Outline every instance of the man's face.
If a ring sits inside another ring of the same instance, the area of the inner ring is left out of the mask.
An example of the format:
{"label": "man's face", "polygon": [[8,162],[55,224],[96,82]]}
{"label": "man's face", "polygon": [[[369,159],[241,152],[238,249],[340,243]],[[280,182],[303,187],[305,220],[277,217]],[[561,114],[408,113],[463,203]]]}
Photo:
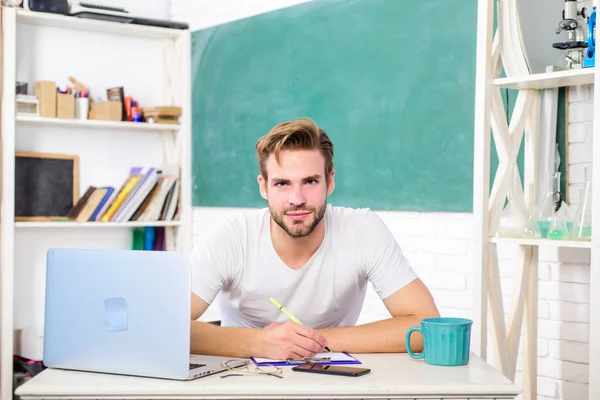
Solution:
{"label": "man's face", "polygon": [[279,152],[279,164],[272,154],[265,164],[269,182],[265,182],[261,175],[258,178],[261,194],[268,202],[269,210],[274,221],[289,235],[296,238],[308,236],[318,224],[324,216],[327,202],[327,196],[333,191],[334,183],[334,172],[331,170],[329,185],[327,183],[325,175],[325,159],[318,150],[295,150]]}

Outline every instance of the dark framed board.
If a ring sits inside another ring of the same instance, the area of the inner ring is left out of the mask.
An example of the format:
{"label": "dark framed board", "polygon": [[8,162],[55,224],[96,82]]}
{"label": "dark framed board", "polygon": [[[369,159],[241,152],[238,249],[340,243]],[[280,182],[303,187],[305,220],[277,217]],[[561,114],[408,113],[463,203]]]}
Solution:
{"label": "dark framed board", "polygon": [[16,152],[15,159],[15,221],[48,221],[64,219],[69,211],[76,203],[79,197],[79,157],[75,155],[29,152]]}

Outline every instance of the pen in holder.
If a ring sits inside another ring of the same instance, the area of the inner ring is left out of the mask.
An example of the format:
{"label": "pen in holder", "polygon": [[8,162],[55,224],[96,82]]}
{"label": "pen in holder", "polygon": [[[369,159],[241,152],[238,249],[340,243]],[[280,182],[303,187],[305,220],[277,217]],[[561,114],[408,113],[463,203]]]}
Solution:
{"label": "pen in holder", "polygon": [[87,97],[78,97],[74,100],[76,100],[76,117],[77,119],[86,120],[88,119],[89,105],[89,98]]}

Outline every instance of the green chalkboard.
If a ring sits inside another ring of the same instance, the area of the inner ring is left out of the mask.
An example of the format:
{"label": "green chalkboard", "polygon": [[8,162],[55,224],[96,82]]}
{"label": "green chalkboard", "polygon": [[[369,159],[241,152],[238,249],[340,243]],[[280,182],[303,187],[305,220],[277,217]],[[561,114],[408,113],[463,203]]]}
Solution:
{"label": "green chalkboard", "polygon": [[[473,172],[473,134],[477,0],[461,0],[460,4],[445,0],[412,1],[388,0],[318,0],[193,32],[192,64],[193,206],[262,207],[267,203],[260,197],[256,180],[258,167],[255,156],[255,141],[277,123],[305,116],[313,118],[332,138],[335,147],[336,189],[329,199],[329,203],[380,210],[472,212]],[[492,177],[496,169],[492,162]]]}
{"label": "green chalkboard", "polygon": [[335,146],[336,188],[330,199],[331,203],[385,210],[471,211],[472,207],[472,169],[476,24],[476,0],[462,0],[459,8],[452,2],[437,0],[410,2],[395,0],[318,0],[195,32],[193,36],[192,72],[193,142],[193,202],[195,206],[253,207],[267,204],[259,195],[256,179],[258,171],[254,150],[256,140],[277,123],[303,116],[311,117],[330,134]]}

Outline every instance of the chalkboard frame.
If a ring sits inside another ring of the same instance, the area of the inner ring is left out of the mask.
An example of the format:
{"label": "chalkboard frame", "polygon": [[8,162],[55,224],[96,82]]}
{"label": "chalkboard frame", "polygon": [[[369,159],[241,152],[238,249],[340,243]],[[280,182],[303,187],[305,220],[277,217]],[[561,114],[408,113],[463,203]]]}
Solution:
{"label": "chalkboard frame", "polygon": [[[48,153],[34,152],[27,152],[17,151],[15,154],[15,165],[18,158],[56,159],[72,161],[73,169],[72,173],[73,175],[73,192],[72,197],[73,201],[73,205],[75,205],[79,199],[79,156],[71,154]],[[67,217],[64,215],[50,215],[46,216],[15,216],[15,221],[19,222],[24,221],[49,222],[59,220],[63,220]],[[15,180],[15,193],[17,192],[16,187],[19,183]]]}

